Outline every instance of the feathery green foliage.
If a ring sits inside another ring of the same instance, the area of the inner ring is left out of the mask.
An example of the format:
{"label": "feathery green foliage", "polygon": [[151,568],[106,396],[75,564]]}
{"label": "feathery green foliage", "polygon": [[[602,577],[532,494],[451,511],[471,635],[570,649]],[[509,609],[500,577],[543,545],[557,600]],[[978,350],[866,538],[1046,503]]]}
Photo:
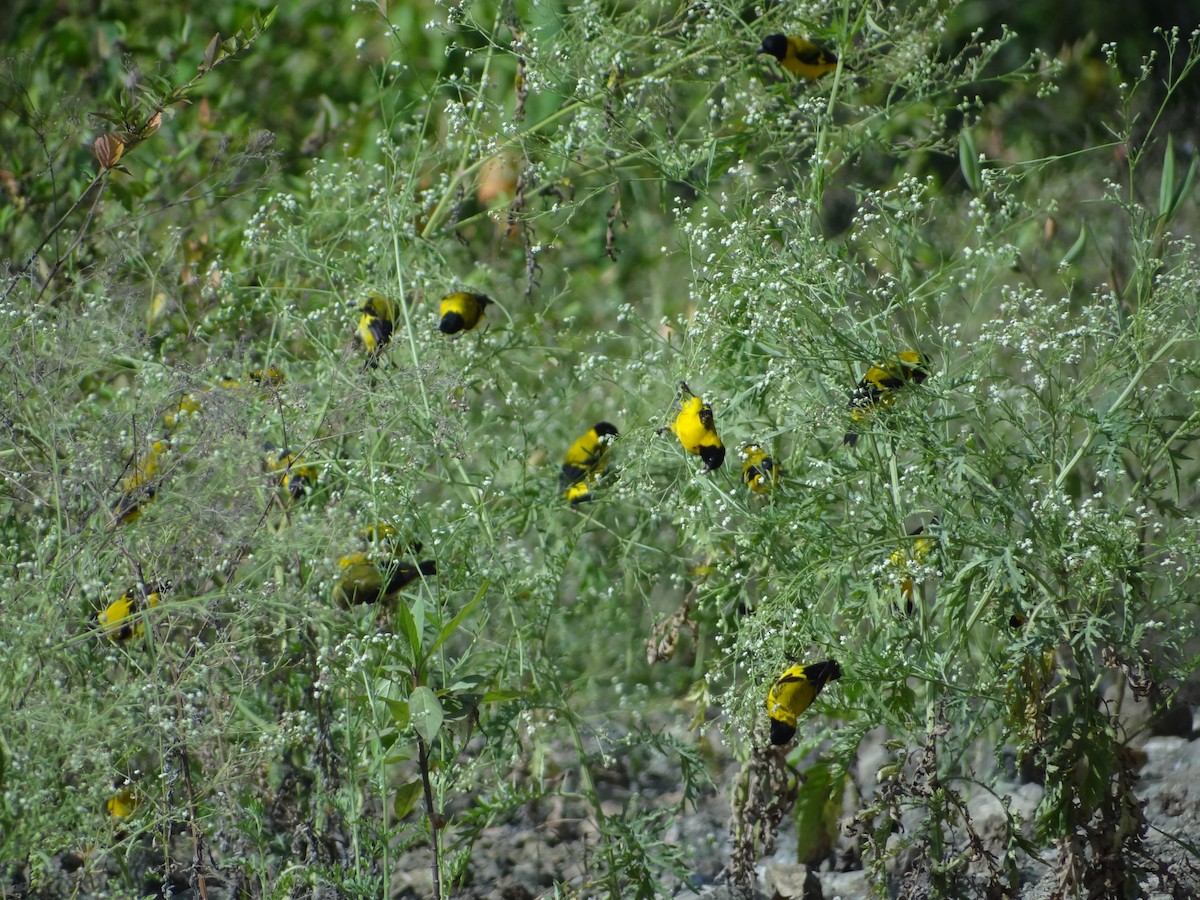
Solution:
{"label": "feathery green foliage", "polygon": [[[990,896],[1016,888],[1008,858],[967,874],[980,840],[965,809],[972,782],[998,790],[1006,752],[1044,773],[1046,791],[1032,823],[1011,822],[1003,853],[1057,845],[1062,891],[1121,890],[1148,864],[1126,717],[1101,686],[1164,706],[1195,669],[1200,279],[1195,250],[1194,134],[1172,135],[1182,92],[1200,57],[1196,35],[1161,34],[1162,54],[1123,82],[1117,50],[1011,61],[1011,33],[943,42],[950,3],[799,8],[590,2],[358,5],[352,16],[313,4],[210,21],[168,10],[95,22],[64,16],[39,39],[35,12],[18,12],[18,54],[5,62],[6,206],[0,213],[4,403],[0,466],[5,594],[0,637],[0,859],[50,896],[66,852],[82,854],[85,877],[129,890],[152,864],[264,898],[333,886],[347,896],[388,896],[418,847],[432,866],[417,894],[474,889],[472,848],[489,826],[555,800],[586,816],[576,868],[548,873],[564,895],[661,896],[689,876],[689,850],[666,839],[678,809],[647,796],[615,804],[598,772],[666,757],[691,801],[711,774],[687,727],[716,726],[745,769],[736,794],[730,874],[745,883],[784,814],[804,824],[803,855],[828,853],[856,754],[870,731],[886,728],[890,758],[846,825],[877,872],[908,847],[934,897]],[[711,475],[656,430],[669,420],[679,379],[709,401],[727,448],[759,442],[783,470],[779,484],[760,497],[742,485],[736,455]],[[837,659],[844,674],[807,712],[789,758],[766,749],[765,690],[791,656]],[[931,376],[871,410],[855,448],[842,446],[851,391],[867,369],[911,347],[929,357]],[[603,418],[621,431],[589,501],[572,509],[557,492],[560,457],[582,429]],[[331,589],[355,552],[379,566],[436,561],[389,602],[338,609]],[[817,82],[797,81],[753,53],[764,34],[782,31],[821,39],[846,65]],[[138,639],[114,645],[92,618],[131,586],[165,585]],[[352,336],[370,291],[390,299],[395,330],[373,369]],[[491,296],[481,327],[450,338],[436,330],[438,298],[457,289]],[[130,522],[112,516],[155,440],[167,446]],[[1078,121],[1085,92],[1108,134],[1046,134],[1045,121]],[[87,45],[105,50],[75,99],[51,66],[81,67]],[[115,781],[131,783],[139,805],[119,822],[104,812]],[[314,473],[297,497],[281,488],[280,458]],[[918,522],[934,549],[900,563]],[[396,529],[391,544],[359,532],[384,521]],[[904,577],[918,585],[911,612],[900,597]],[[788,765],[814,766],[805,785]]]}

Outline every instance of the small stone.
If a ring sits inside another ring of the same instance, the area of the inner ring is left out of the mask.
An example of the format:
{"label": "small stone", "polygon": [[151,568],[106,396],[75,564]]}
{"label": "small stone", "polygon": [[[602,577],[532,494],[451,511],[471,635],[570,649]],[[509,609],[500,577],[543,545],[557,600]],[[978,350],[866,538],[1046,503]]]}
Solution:
{"label": "small stone", "polygon": [[820,881],[826,896],[833,900],[857,900],[861,898],[874,896],[866,871],[861,869],[847,872],[820,872]]}
{"label": "small stone", "polygon": [[821,884],[813,870],[804,865],[792,865],[780,863],[773,863],[766,866],[765,879],[768,892],[773,900],[823,900]]}

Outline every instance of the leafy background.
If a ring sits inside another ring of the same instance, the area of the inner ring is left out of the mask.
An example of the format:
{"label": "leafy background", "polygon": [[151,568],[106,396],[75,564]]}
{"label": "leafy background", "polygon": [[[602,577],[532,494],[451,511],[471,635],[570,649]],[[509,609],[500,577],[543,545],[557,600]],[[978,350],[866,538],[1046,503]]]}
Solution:
{"label": "leafy background", "polygon": [[[748,785],[731,821],[730,876],[745,885],[781,816],[802,822],[799,855],[815,862],[834,851],[810,837],[849,821],[840,851],[897,880],[899,860],[924,860],[923,888],[941,896],[986,895],[1015,876],[1002,866],[968,874],[971,778],[995,790],[1014,760],[1047,788],[1034,816],[1001,836],[1002,859],[1051,847],[1063,893],[1131,889],[1111,859],[1151,866],[1136,803],[1136,754],[1149,706],[1163,714],[1195,701],[1197,311],[1194,36],[1184,6],[999,11],[984,3],[740,5],[649,3],[234,5],[201,9],[65,2],[9,5],[4,16],[0,257],[4,258],[2,486],[5,596],[0,661],[0,851],[14,891],[124,895],[171,874],[194,888],[247,896],[381,896],[415,855],[439,860],[421,895],[472,885],[474,844],[487,827],[558,802],[589,823],[583,855],[556,891],[648,897],[688,880],[694,861],[667,833],[678,809],[604,802],[603,772],[667,763],[692,801],[732,757]],[[340,558],[362,548],[359,529],[388,521],[439,568],[390,604],[341,611],[329,600]],[[791,658],[838,658],[846,674],[805,718],[788,767],[765,743],[764,690]],[[848,393],[867,367],[910,346],[930,356],[933,376],[868,422],[856,451],[842,446]],[[662,435],[680,378],[712,403],[730,458],[713,476]],[[571,509],[557,494],[558,462],[573,439],[600,418],[622,430],[594,502]],[[837,49],[846,66],[815,83],[793,81],[753,50],[772,31],[805,34]],[[164,586],[135,641],[106,640],[94,616],[140,584]],[[134,522],[113,528],[111,509],[154,440],[169,440],[154,496]],[[378,368],[368,368],[352,334],[369,291],[395,303],[396,333]],[[483,328],[450,340],[436,330],[437,299],[460,288],[493,297]],[[736,450],[750,440],[770,448],[785,477],[766,499],[745,490]],[[310,492],[294,503],[280,491],[279,451],[317,470]],[[888,761],[875,784],[858,784],[853,763],[882,727]],[[919,523],[937,540],[928,557],[891,562]],[[100,166],[92,142],[106,132],[123,142],[116,168]],[[138,808],[118,821],[105,802],[128,787]],[[906,574],[920,586],[912,613],[897,599]]]}

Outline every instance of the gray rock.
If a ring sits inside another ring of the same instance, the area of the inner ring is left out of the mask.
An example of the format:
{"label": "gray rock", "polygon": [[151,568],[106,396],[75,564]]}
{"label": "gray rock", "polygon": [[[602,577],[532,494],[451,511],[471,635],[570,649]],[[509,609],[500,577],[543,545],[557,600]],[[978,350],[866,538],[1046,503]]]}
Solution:
{"label": "gray rock", "polygon": [[[744,893],[728,884],[705,886],[698,893],[687,888],[674,895],[674,900],[748,900]],[[767,896],[759,890],[755,890],[750,900],[768,900]]]}
{"label": "gray rock", "polygon": [[819,877],[825,897],[829,900],[864,900],[874,897],[870,884],[868,873],[864,870],[856,870],[847,872],[819,872]]}
{"label": "gray rock", "polygon": [[812,869],[804,865],[793,865],[777,863],[767,865],[764,879],[768,893],[773,900],[824,900],[820,881]]}

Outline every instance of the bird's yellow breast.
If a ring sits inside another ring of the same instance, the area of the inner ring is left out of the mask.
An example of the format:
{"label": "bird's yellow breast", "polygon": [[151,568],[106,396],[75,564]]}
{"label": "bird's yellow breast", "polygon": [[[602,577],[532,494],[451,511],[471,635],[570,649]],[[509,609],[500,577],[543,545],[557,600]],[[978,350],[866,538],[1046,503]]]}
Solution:
{"label": "bird's yellow breast", "polygon": [[681,409],[671,427],[687,452],[698,454],[701,446],[712,445],[719,442],[715,428],[711,408],[704,403],[701,397],[693,396],[681,401]]}

